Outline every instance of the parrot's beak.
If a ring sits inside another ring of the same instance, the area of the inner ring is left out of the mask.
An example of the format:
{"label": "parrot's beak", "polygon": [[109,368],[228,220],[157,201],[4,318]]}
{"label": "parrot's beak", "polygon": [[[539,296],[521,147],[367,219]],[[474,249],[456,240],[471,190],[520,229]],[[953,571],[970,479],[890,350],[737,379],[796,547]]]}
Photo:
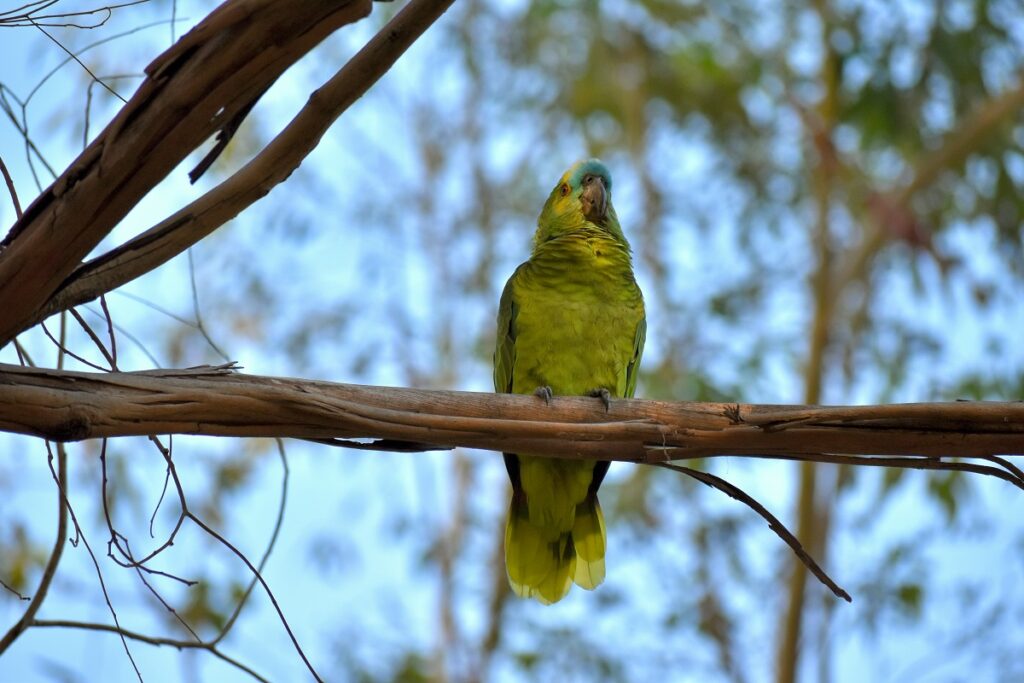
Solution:
{"label": "parrot's beak", "polygon": [[583,187],[580,198],[584,215],[587,220],[597,224],[603,224],[607,216],[608,202],[608,194],[602,178],[596,175],[587,175],[583,181]]}

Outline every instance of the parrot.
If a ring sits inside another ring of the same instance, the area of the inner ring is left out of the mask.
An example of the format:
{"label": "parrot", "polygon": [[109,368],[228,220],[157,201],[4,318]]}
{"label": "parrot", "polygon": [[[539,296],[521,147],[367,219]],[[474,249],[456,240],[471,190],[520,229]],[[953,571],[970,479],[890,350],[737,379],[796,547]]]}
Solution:
{"label": "parrot", "polygon": [[[591,396],[602,400],[607,411],[612,397],[633,397],[646,335],[646,317],[642,293],[633,274],[631,248],[621,228],[612,201],[612,179],[606,166],[596,158],[576,162],[564,173],[548,197],[539,216],[529,259],[520,265],[506,283],[499,304],[494,362],[494,391],[501,393],[535,394],[547,402],[555,395]],[[611,463],[602,461],[550,458],[524,453],[504,453],[504,462],[513,488],[505,534],[506,573],[514,594],[550,605],[565,597],[573,584],[593,591],[605,578],[606,528],[597,493]]]}

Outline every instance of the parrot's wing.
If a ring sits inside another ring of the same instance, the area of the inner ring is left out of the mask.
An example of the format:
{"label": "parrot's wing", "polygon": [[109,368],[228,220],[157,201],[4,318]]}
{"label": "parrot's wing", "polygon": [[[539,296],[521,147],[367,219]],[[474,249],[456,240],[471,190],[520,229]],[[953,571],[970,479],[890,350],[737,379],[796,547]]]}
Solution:
{"label": "parrot's wing", "polygon": [[[512,393],[513,369],[515,357],[515,324],[519,306],[515,296],[515,283],[522,269],[527,264],[522,264],[508,280],[500,298],[494,358],[494,372],[493,376],[495,391],[499,393]],[[522,489],[517,455],[510,453],[503,453],[504,460],[514,492]]]}
{"label": "parrot's wing", "polygon": [[626,376],[626,397],[630,398],[634,396],[636,388],[638,376],[638,371],[642,355],[646,337],[646,318],[642,317],[637,326],[635,333],[634,345],[632,358],[627,367]]}
{"label": "parrot's wing", "polygon": [[515,271],[506,284],[500,299],[497,327],[496,342],[496,347],[494,355],[494,387],[496,392],[509,394],[512,390],[513,366],[515,357],[515,321],[519,306],[515,296],[515,283],[524,264]]}

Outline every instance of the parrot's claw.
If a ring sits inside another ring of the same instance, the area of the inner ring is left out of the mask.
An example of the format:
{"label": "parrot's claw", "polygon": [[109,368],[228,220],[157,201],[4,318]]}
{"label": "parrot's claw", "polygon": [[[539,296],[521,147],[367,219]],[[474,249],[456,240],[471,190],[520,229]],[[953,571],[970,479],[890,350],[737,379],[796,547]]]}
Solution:
{"label": "parrot's claw", "polygon": [[606,412],[610,412],[610,404],[611,396],[609,391],[603,387],[602,387],[591,390],[588,394],[590,396],[600,398],[605,408]]}
{"label": "parrot's claw", "polygon": [[535,389],[534,394],[535,395],[543,399],[546,405],[550,405],[550,402],[553,396],[552,390],[550,386],[544,385],[545,386],[540,386]]}

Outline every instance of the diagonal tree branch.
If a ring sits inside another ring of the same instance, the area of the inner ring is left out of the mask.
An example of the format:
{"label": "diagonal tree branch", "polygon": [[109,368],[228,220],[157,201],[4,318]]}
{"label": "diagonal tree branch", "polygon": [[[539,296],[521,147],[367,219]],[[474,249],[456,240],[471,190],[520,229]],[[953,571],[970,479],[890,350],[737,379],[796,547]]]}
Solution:
{"label": "diagonal tree branch", "polygon": [[291,174],[314,148],[331,124],[381,77],[428,27],[450,6],[453,0],[413,0],[400,12],[361,50],[316,92],[286,127],[258,154],[242,168],[215,188],[124,244],[78,267],[59,288],[50,300],[23,325],[25,329],[60,311],[88,302],[162,265],[208,235],[268,193]]}
{"label": "diagonal tree branch", "polygon": [[0,323],[0,345],[21,331],[79,263],[151,189],[196,148],[248,106],[290,66],[337,28],[368,15],[371,0],[308,0],[298,3],[275,0],[228,0],[146,68],[147,76],[131,99],[104,130],[50,187],[34,200],[0,244],[0,299],[6,307]]}
{"label": "diagonal tree branch", "polygon": [[846,591],[836,584],[807,552],[799,541],[777,518],[751,496],[731,483],[715,475],[683,466],[663,463],[657,466],[685,474],[708,486],[716,489],[745,504],[765,519],[771,529],[790,546],[796,555],[811,572],[839,598],[852,602],[852,598]]}

